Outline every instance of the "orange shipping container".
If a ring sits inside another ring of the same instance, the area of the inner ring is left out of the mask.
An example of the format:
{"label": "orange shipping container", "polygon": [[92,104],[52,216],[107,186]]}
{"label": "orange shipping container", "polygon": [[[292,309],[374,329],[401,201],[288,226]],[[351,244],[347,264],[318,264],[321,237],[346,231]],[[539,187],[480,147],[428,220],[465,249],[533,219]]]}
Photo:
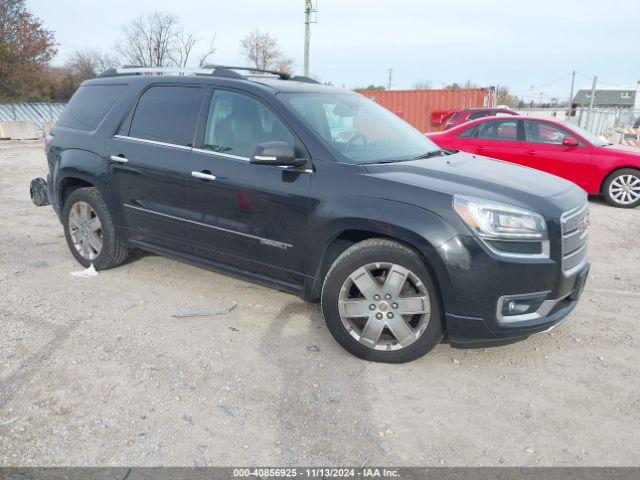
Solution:
{"label": "orange shipping container", "polygon": [[494,106],[494,92],[488,88],[476,88],[474,89],[441,89],[419,90],[374,90],[358,91],[363,95],[374,100],[411,124],[422,132],[429,132],[441,129],[446,113],[456,109]]}

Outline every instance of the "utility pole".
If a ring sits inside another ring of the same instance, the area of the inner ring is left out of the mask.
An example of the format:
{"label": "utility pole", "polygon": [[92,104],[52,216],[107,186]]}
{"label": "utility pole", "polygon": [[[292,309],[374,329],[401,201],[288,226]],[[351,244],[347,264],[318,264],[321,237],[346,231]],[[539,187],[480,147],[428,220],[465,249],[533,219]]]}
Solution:
{"label": "utility pole", "polygon": [[309,59],[310,37],[310,23],[316,23],[316,19],[312,19],[312,14],[316,13],[317,9],[313,5],[313,0],[305,0],[305,27],[304,50],[304,76],[309,76]]}
{"label": "utility pole", "polygon": [[387,90],[391,90],[392,81],[393,69],[394,68],[388,68],[387,71],[388,71],[388,75]]}
{"label": "utility pole", "polygon": [[572,74],[571,87],[570,92],[568,104],[569,104],[569,115],[571,114],[572,108],[572,102],[574,94],[575,77],[576,73],[573,69]]}
{"label": "utility pole", "polygon": [[591,92],[591,96],[589,108],[588,112],[587,121],[585,126],[588,130],[591,128],[593,120],[593,112],[597,81],[597,74],[593,79],[592,87]]}

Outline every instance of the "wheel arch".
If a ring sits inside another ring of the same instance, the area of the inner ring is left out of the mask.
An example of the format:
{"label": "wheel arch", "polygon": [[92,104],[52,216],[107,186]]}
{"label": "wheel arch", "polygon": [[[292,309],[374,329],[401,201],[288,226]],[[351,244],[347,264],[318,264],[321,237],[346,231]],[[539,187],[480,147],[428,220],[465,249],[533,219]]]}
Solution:
{"label": "wheel arch", "polygon": [[100,156],[90,151],[77,149],[67,149],[61,152],[59,164],[54,176],[55,194],[60,210],[64,207],[64,203],[69,194],[74,190],[78,188],[89,187],[94,187],[98,189],[108,204],[110,199],[105,183],[110,177],[108,162]]}
{"label": "wheel arch", "polygon": [[74,176],[68,176],[70,177],[65,177],[60,181],[58,189],[58,203],[61,210],[64,206],[66,200],[73,191],[80,188],[95,187],[93,183],[86,179]]}
{"label": "wheel arch", "polygon": [[353,245],[362,241],[373,238],[387,239],[398,243],[414,251],[423,261],[433,278],[440,300],[440,304],[444,310],[455,301],[452,285],[445,265],[435,246],[427,239],[415,232],[402,227],[395,226],[381,230],[377,228],[366,228],[361,225],[354,225],[335,232],[325,240],[321,255],[320,255],[315,265],[315,272],[311,281],[305,289],[305,299],[311,302],[319,301],[324,279],[333,262],[347,249]]}
{"label": "wheel arch", "polygon": [[599,186],[599,193],[604,195],[604,186],[607,181],[612,175],[621,170],[628,169],[632,169],[638,171],[640,174],[640,166],[636,165],[617,165],[616,167],[610,170],[607,174],[603,176]]}

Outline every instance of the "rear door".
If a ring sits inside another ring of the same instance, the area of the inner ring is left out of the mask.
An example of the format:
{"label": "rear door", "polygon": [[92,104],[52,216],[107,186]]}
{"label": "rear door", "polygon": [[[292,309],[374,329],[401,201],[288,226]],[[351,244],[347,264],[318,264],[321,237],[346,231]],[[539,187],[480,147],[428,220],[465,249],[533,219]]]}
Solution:
{"label": "rear door", "polygon": [[186,251],[190,250],[187,240],[187,225],[183,219],[186,209],[185,186],[185,171],[188,157],[193,145],[198,110],[202,88],[194,86],[154,85],[145,90],[140,97],[135,108],[124,121],[112,142],[110,155],[112,167],[112,193],[116,207],[120,209],[119,218],[123,219],[123,227],[131,239]]}
{"label": "rear door", "polygon": [[[523,149],[527,159],[527,164],[533,168],[548,172],[571,181],[586,189],[590,187],[592,173],[592,163],[590,147],[583,142],[571,132],[553,123],[542,120],[524,120],[524,130],[525,138],[523,144]],[[561,143],[567,137],[576,138],[579,142],[579,146],[565,146]]]}
{"label": "rear door", "polygon": [[458,137],[462,140],[463,150],[476,154],[512,162],[517,163],[521,163],[521,144],[519,130],[520,126],[518,120],[506,118],[498,118],[485,121],[477,125],[468,137]]}
{"label": "rear door", "polygon": [[285,169],[274,166],[250,164],[249,159],[259,143],[278,140],[292,143],[299,157],[306,157],[306,151],[280,117],[261,100],[241,92],[217,89],[208,105],[203,106],[202,123],[206,125],[198,140],[198,147],[191,152],[187,168],[186,189],[189,224],[189,236],[194,246],[194,253],[216,262],[221,262],[271,278],[280,279],[291,284],[300,284],[305,262],[307,223],[310,212],[309,193],[311,174],[310,166]]}

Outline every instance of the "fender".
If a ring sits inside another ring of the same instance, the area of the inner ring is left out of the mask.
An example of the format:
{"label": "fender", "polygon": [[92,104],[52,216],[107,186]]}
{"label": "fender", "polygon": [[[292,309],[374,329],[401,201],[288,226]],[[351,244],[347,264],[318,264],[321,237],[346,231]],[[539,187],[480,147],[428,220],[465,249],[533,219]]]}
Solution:
{"label": "fender", "polygon": [[[449,274],[443,258],[438,248],[456,236],[456,232],[445,219],[425,209],[409,204],[380,198],[354,195],[340,197],[320,207],[314,214],[318,217],[312,222],[319,226],[310,239],[308,267],[306,271],[313,272],[316,288],[319,282],[321,287],[325,256],[333,242],[344,232],[353,231],[367,232],[372,236],[384,237],[397,240],[413,248],[426,259],[439,286],[445,311],[455,311],[455,296]],[[345,214],[336,218],[338,212]]]}
{"label": "fender", "polygon": [[54,175],[53,182],[55,199],[60,209],[62,208],[62,193],[65,182],[71,179],[78,179],[92,184],[99,190],[108,206],[111,206],[111,199],[110,190],[108,186],[111,177],[109,163],[102,157],[86,150],[74,149],[65,149],[60,153],[58,169],[53,169]]}

